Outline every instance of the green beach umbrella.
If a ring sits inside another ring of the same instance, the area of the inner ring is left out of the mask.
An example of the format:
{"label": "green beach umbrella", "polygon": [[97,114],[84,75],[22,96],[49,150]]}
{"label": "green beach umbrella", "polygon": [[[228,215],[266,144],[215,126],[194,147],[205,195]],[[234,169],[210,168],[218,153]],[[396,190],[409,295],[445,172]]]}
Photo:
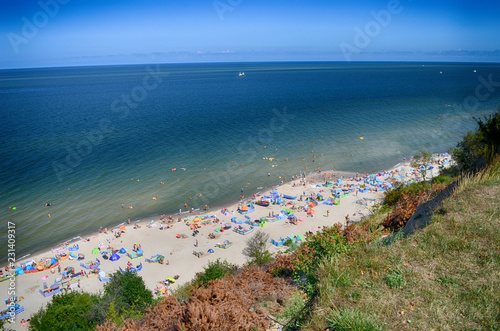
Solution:
{"label": "green beach umbrella", "polygon": [[92,251],[92,254],[96,255],[94,254],[99,254],[100,250],[98,248],[94,248]]}

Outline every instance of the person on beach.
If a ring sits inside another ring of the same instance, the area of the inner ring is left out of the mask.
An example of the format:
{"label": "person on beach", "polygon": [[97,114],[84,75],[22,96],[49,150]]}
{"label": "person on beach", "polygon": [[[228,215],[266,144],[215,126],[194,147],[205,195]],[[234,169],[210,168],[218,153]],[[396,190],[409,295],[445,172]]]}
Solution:
{"label": "person on beach", "polygon": [[330,212],[331,211],[327,210],[327,217],[329,217]]}
{"label": "person on beach", "polygon": [[50,221],[51,219],[51,214],[49,212],[48,217]]}

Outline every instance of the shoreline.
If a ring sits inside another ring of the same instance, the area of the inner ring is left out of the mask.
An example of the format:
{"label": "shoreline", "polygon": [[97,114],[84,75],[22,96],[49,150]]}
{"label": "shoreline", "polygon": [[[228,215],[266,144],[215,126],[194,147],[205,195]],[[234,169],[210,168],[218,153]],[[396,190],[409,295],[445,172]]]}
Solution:
{"label": "shoreline", "polygon": [[[32,259],[33,256],[40,256],[47,252],[47,255],[53,255],[51,250],[61,246],[65,243],[72,243],[80,240],[84,240],[84,238],[92,237],[100,233],[98,229],[91,231],[81,233],[69,239],[62,240],[53,244],[38,248],[35,250],[24,255],[20,258],[16,258],[16,264],[23,263]],[[190,213],[189,211],[182,211],[180,216],[183,218],[190,217],[194,217],[217,211],[219,211],[227,206],[233,206],[241,203],[241,199],[237,199],[225,205],[223,204],[211,206],[208,211],[206,211],[200,208],[196,209],[194,213]],[[156,221],[160,221],[161,214],[156,214],[154,215],[146,216],[139,219],[131,219],[130,224],[128,224],[126,220],[105,227],[113,230],[122,225],[131,225],[138,223],[141,225],[147,225],[148,221],[143,219],[150,219]],[[270,192],[273,188],[277,189],[293,181],[290,177],[286,182],[280,183],[270,187],[265,187],[251,194]],[[340,170],[328,170],[324,172],[329,172],[333,174],[345,176],[355,176],[356,172]],[[323,172],[312,171],[305,175],[306,179],[307,180],[315,178],[314,176],[321,177]],[[7,265],[6,260],[0,262],[0,268],[2,269]],[[179,217],[178,212],[170,214],[174,219]],[[248,196],[244,198],[244,202],[248,202],[250,198]],[[397,164],[389,169],[395,168],[401,163]],[[167,213],[162,215],[168,215]]]}

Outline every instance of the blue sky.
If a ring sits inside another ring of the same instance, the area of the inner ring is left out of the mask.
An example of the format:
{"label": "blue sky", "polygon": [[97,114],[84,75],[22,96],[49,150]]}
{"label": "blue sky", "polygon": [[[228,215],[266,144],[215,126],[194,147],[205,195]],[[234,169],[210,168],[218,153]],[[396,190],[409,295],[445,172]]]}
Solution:
{"label": "blue sky", "polygon": [[133,1],[127,0],[67,0],[13,1],[1,0],[0,23],[0,68],[44,67],[59,66],[145,63],[279,61],[459,61],[500,62],[500,1],[402,0],[379,1],[319,0],[298,1],[294,0],[154,0]]}

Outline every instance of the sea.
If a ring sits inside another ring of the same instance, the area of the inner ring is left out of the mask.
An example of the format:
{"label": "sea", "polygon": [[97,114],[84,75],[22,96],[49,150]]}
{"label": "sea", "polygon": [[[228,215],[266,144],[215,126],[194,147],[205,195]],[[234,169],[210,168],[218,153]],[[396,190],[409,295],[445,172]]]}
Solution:
{"label": "sea", "polygon": [[241,194],[247,196],[287,181],[297,174],[323,170],[374,172],[389,168],[424,149],[434,153],[444,153],[458,143],[467,131],[476,128],[476,118],[494,113],[500,105],[500,64],[485,63],[291,62],[252,63],[155,64],[21,69],[0,70],[0,261],[7,261],[8,252],[15,251],[16,260],[20,260],[41,249],[53,248],[62,242],[131,220],[147,221],[160,214],[176,216],[192,208],[201,210],[208,204],[212,211],[238,200]]}

